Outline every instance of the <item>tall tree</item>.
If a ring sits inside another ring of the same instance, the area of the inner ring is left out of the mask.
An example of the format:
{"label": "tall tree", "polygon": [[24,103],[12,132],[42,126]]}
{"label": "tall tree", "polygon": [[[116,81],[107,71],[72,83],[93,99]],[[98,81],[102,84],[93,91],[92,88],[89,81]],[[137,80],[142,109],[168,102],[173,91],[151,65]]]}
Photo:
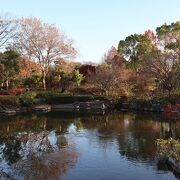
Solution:
{"label": "tall tree", "polygon": [[39,64],[35,63],[35,62],[28,59],[24,57],[21,57],[19,63],[20,67],[20,71],[18,77],[21,79],[27,78],[32,76],[34,74],[40,74],[40,69]]}
{"label": "tall tree", "polygon": [[15,34],[15,29],[14,20],[10,20],[12,19],[6,17],[0,16],[0,48],[4,48],[7,42],[13,38]]}
{"label": "tall tree", "polygon": [[140,92],[144,93],[148,85],[148,84],[152,84],[153,78],[150,73],[146,70],[148,70],[149,63],[146,58],[147,54],[150,54],[153,49],[157,49],[156,42],[155,44],[153,40],[152,42],[152,33],[147,36],[148,33],[147,32],[144,34],[136,34],[126,37],[126,39],[119,42],[118,51],[118,53],[124,57],[127,61],[127,67],[133,70],[135,74],[135,82],[136,86],[135,90],[138,94]]}
{"label": "tall tree", "polygon": [[18,32],[19,32],[16,38],[15,39],[14,47],[24,55],[31,59],[32,59],[39,63],[41,70],[43,87],[46,88],[46,77],[48,73],[49,69],[49,67],[53,62],[59,58],[65,58],[63,59],[69,58],[76,55],[76,51],[74,47],[73,46],[73,41],[65,36],[64,33],[59,30],[55,25],[43,23],[43,22],[36,18],[28,18],[24,19],[20,19],[18,22]]}
{"label": "tall tree", "polygon": [[169,96],[174,92],[175,92],[179,89],[180,85],[180,34],[180,21],[175,22],[177,23],[172,23],[169,25],[165,24],[157,28],[156,30],[159,41],[159,45],[160,47],[158,51],[153,51],[150,55],[149,53],[149,58],[151,61],[150,66],[151,64],[151,71],[155,74],[159,84],[162,90],[167,91],[168,91]]}
{"label": "tall tree", "polygon": [[19,59],[20,55],[16,52],[12,50],[9,50],[5,51],[2,55],[1,53],[0,60],[0,76],[4,83],[5,81],[6,83],[6,87],[8,90],[9,86],[9,81],[13,79],[15,76],[16,75],[18,74],[19,70]]}
{"label": "tall tree", "polygon": [[116,54],[117,56],[117,50],[113,45],[107,52],[106,54],[105,52],[104,59],[105,60],[107,64],[111,64],[111,60],[113,59]]}
{"label": "tall tree", "polygon": [[142,67],[143,63],[144,61],[145,63],[145,55],[149,53],[154,48],[155,48],[154,44],[152,43],[151,39],[150,39],[144,35],[135,34],[133,35],[127,36],[125,40],[121,40],[119,43],[118,48],[118,53],[124,56],[125,59],[128,60],[129,63],[128,64],[129,67],[136,70],[137,77],[139,75],[140,71],[144,69],[144,67]]}
{"label": "tall tree", "polygon": [[119,88],[121,80],[118,72],[111,68],[107,63],[104,62],[97,67],[96,68],[96,73],[91,75],[92,76],[87,77],[87,82],[92,83],[99,91],[100,89],[101,94],[107,96],[114,96],[119,95],[120,91]]}
{"label": "tall tree", "polygon": [[175,54],[167,52],[162,52],[159,50],[154,50],[156,51],[152,51],[147,58],[149,61],[149,72],[155,76],[156,77],[156,81],[159,89],[164,91],[165,92],[167,91],[169,96],[173,93],[171,92],[176,92],[180,86],[180,61]]}
{"label": "tall tree", "polygon": [[156,30],[160,45],[166,50],[169,49],[174,50],[178,50],[176,51],[179,55],[180,43],[180,21],[175,22],[177,23],[172,23],[169,25],[165,24],[159,27],[158,26]]}

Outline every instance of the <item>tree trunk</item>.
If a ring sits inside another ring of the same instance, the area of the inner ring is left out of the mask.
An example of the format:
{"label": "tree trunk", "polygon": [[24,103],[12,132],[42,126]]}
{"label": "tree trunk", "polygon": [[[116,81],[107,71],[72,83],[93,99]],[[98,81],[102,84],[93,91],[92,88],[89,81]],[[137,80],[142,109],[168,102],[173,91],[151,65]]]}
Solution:
{"label": "tree trunk", "polygon": [[59,86],[59,90],[61,87],[61,77],[62,76],[58,75]]}
{"label": "tree trunk", "polygon": [[43,85],[43,89],[46,89],[46,74],[43,70],[43,77],[42,81]]}
{"label": "tree trunk", "polygon": [[108,96],[109,94],[108,90],[105,90],[105,96]]}
{"label": "tree trunk", "polygon": [[171,89],[168,89],[168,97],[171,97]]}
{"label": "tree trunk", "polygon": [[10,81],[6,80],[6,90],[10,89],[9,88],[9,82]]}

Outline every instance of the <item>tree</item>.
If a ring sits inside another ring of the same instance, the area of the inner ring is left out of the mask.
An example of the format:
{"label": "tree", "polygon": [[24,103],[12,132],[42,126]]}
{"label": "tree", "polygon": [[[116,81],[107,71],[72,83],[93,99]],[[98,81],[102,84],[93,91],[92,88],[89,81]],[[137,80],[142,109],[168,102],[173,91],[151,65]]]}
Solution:
{"label": "tree", "polygon": [[15,36],[15,28],[14,21],[10,19],[0,16],[0,48],[4,48],[7,42]]}
{"label": "tree", "polygon": [[20,68],[19,75],[18,75],[20,79],[22,79],[30,77],[35,74],[40,74],[40,68],[39,64],[24,57],[21,57],[19,63]]}
{"label": "tree", "polygon": [[151,86],[154,82],[154,77],[149,72],[149,63],[146,58],[147,55],[151,54],[151,52],[155,49],[157,49],[157,46],[155,42],[155,36],[151,31],[147,31],[144,35],[140,34],[136,34],[128,36],[124,41],[120,41],[119,44],[118,49],[118,53],[124,57],[127,61],[127,68],[128,68],[134,71],[135,75],[135,82],[136,88],[134,88],[135,92],[138,93],[147,91],[147,87],[151,84]]}
{"label": "tree", "polygon": [[87,76],[92,75],[96,73],[96,66],[94,65],[88,64],[84,64],[86,65],[82,65],[79,67],[79,71],[82,75],[83,74],[84,77],[89,77]]}
{"label": "tree", "polygon": [[180,85],[180,33],[180,22],[176,22],[169,25],[165,24],[157,28],[156,30],[159,41],[159,46],[161,47],[157,50],[152,51],[148,56],[149,63],[151,68],[148,69],[155,75],[155,76],[157,80],[159,88],[164,91],[167,91],[169,96],[174,92],[174,93],[179,89]]}
{"label": "tree", "polygon": [[65,60],[61,58],[59,58],[59,59],[55,61],[55,65],[51,66],[49,70],[49,72],[47,78],[47,84],[49,89],[49,87],[54,88],[61,88],[61,92],[67,91],[66,90],[72,83],[73,76],[74,74],[74,70],[77,64],[76,62],[70,61]]}
{"label": "tree", "polygon": [[150,38],[149,38],[144,35],[141,35],[135,34],[127,37],[126,38],[124,41],[122,39],[119,43],[118,48],[118,53],[122,55],[128,62],[128,67],[134,69],[136,72],[136,74],[137,78],[140,74],[142,70],[143,71],[145,63],[146,63],[145,59],[145,55],[150,53],[152,49],[156,48],[155,47]]}
{"label": "tree", "polygon": [[118,54],[117,51],[117,50],[113,45],[108,51],[106,54],[105,52],[104,59],[107,64],[111,64],[111,60]]}
{"label": "tree", "polygon": [[176,50],[176,52],[180,53],[179,51],[180,47],[180,21],[175,22],[177,23],[172,23],[169,25],[165,24],[161,26],[156,28],[157,35],[159,40],[159,44],[164,48],[165,48],[165,50],[169,49],[174,50]]}
{"label": "tree", "polygon": [[146,38],[151,40],[152,43],[156,46],[158,46],[158,39],[156,35],[155,36],[154,32],[149,29],[146,31],[145,32],[145,36]]}
{"label": "tree", "polygon": [[23,80],[23,84],[25,87],[32,88],[36,88],[41,87],[41,76],[39,74],[33,73],[31,76],[27,77]]}
{"label": "tree", "polygon": [[14,44],[14,48],[15,48],[21,53],[25,56],[39,63],[41,71],[42,77],[43,88],[46,88],[46,77],[48,73],[49,69],[49,67],[53,62],[59,58],[65,58],[63,59],[69,58],[76,55],[76,51],[73,46],[73,41],[65,36],[64,33],[59,30],[55,25],[43,23],[43,22],[36,18],[28,18],[24,19],[20,19],[18,22],[18,32],[19,32],[15,39]]}
{"label": "tree", "polygon": [[119,94],[120,88],[119,90],[120,81],[120,77],[118,73],[114,70],[106,63],[103,63],[96,68],[96,72],[97,73],[93,74],[87,78],[87,82],[91,83],[92,84],[101,91],[102,95],[110,96],[111,95],[115,95]]}
{"label": "tree", "polygon": [[6,87],[8,90],[9,86],[9,81],[12,80],[15,76],[16,75],[18,74],[19,70],[19,61],[20,55],[16,52],[12,50],[9,50],[5,51],[2,55],[1,53],[0,64],[0,77],[2,78],[3,82],[6,82]]}
{"label": "tree", "polygon": [[78,68],[77,71],[76,69],[74,73],[77,87],[78,87],[82,84],[81,83],[84,79],[83,74],[80,73],[79,70]]}
{"label": "tree", "polygon": [[160,90],[162,90],[165,92],[167,91],[169,96],[174,92],[180,87],[180,78],[179,80],[180,74],[180,65],[179,61],[174,54],[165,52],[161,52],[160,50],[156,51],[155,51],[148,55],[150,56],[146,58],[150,59],[149,60],[149,72],[155,76],[156,78],[156,82]]}

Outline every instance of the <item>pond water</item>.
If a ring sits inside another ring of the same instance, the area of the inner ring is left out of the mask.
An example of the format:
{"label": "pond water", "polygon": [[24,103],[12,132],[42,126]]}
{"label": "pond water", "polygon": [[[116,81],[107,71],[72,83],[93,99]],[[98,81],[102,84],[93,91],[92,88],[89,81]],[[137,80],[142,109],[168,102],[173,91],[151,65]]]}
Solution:
{"label": "pond water", "polygon": [[178,178],[168,167],[164,159],[158,156],[156,151],[155,140],[158,138],[166,138],[171,137],[180,138],[180,126],[176,122],[164,120],[162,117],[155,114],[142,114],[114,112],[107,115],[76,114],[56,112],[45,114],[23,114],[15,116],[0,116],[0,179],[30,179],[34,180],[38,179],[53,180],[59,179],[66,180],[118,180],[143,179],[148,180],[159,179],[169,180]]}

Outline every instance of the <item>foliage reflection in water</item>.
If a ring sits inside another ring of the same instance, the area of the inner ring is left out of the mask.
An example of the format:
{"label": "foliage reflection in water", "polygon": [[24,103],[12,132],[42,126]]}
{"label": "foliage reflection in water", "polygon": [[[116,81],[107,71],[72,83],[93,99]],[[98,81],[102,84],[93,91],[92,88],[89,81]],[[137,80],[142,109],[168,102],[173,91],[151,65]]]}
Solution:
{"label": "foliage reflection in water", "polygon": [[4,117],[0,116],[0,177],[6,179],[83,179],[121,179],[137,179],[141,177],[148,179],[175,179],[175,175],[169,170],[164,159],[157,157],[155,141],[158,138],[167,138],[171,137],[180,138],[180,128],[175,122],[162,120],[162,118],[152,114],[138,114],[128,113],[124,114],[118,112],[106,115],[93,115],[81,114],[77,115],[71,114],[64,114],[60,113],[39,114],[25,114],[16,116]]}

